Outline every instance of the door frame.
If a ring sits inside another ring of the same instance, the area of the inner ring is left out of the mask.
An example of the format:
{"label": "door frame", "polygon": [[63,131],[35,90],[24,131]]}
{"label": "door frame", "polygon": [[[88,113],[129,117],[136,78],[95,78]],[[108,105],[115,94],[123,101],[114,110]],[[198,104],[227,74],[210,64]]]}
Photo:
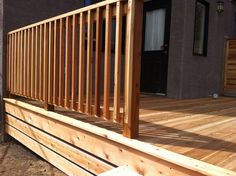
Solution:
{"label": "door frame", "polygon": [[[142,44],[142,58],[140,59],[143,59],[143,53],[145,49],[145,32],[146,26],[145,28],[146,22],[146,9],[145,4],[151,3],[152,5],[153,3],[153,10],[161,8],[166,8],[167,11],[165,27],[165,33],[164,40],[167,45],[168,45],[166,50],[167,52],[167,68],[166,79],[166,83],[165,88],[166,86],[165,94],[159,93],[149,93],[152,94],[158,94],[167,95],[168,85],[168,71],[169,59],[170,41],[171,23],[172,5],[172,0],[154,0],[146,1],[144,0],[144,6],[143,15],[144,13],[143,20],[143,27]],[[142,77],[140,77],[140,85],[142,82]],[[142,63],[141,66],[142,68]]]}

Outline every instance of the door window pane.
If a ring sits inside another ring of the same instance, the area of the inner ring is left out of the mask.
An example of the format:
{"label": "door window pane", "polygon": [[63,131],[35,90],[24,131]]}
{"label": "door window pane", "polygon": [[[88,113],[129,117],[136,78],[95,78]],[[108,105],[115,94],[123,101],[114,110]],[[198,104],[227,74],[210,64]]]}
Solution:
{"label": "door window pane", "polygon": [[196,7],[195,18],[195,23],[194,40],[194,48],[193,50],[194,54],[202,55],[206,55],[207,49],[207,37],[208,13],[208,4],[206,4],[201,1],[197,1]]}
{"label": "door window pane", "polygon": [[166,9],[160,9],[156,10],[150,11],[146,13],[146,17],[145,34],[145,51],[150,51],[163,50],[164,43],[165,25]]}

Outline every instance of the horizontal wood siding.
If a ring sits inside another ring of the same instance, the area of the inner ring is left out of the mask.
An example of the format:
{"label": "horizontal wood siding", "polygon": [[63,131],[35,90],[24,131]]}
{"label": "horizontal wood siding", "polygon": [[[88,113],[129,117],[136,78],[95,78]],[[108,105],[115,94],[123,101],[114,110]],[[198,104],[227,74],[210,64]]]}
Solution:
{"label": "horizontal wood siding", "polygon": [[224,88],[226,93],[234,93],[235,96],[236,94],[236,41],[235,39],[231,39],[227,41],[226,54],[225,72],[225,79]]}

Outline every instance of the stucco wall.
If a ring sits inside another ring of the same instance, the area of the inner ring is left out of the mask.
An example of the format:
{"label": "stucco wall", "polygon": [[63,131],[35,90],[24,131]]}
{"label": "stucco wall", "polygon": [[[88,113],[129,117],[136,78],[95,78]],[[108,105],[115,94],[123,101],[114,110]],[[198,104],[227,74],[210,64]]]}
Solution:
{"label": "stucco wall", "polygon": [[227,0],[225,0],[225,10],[220,16],[216,11],[216,0],[207,0],[210,4],[209,24],[208,47],[208,52],[207,57],[193,56],[192,52],[193,46],[193,39],[195,11],[195,0],[173,0],[172,9],[171,35],[170,40],[170,49],[168,83],[168,96],[176,98],[194,98],[205,97],[214,93],[223,93],[224,56],[225,44],[225,37],[236,37],[236,23],[234,20],[234,14],[236,10],[236,6]]}

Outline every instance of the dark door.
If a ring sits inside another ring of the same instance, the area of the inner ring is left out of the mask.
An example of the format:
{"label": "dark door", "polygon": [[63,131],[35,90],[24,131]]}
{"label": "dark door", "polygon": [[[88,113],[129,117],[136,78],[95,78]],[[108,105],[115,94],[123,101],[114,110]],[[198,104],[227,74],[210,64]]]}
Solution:
{"label": "dark door", "polygon": [[171,0],[155,0],[149,1],[144,3],[144,14],[143,41],[142,58],[141,81],[141,92],[166,94],[167,90],[167,82],[168,60],[169,40],[170,30],[170,26],[171,4]]}

